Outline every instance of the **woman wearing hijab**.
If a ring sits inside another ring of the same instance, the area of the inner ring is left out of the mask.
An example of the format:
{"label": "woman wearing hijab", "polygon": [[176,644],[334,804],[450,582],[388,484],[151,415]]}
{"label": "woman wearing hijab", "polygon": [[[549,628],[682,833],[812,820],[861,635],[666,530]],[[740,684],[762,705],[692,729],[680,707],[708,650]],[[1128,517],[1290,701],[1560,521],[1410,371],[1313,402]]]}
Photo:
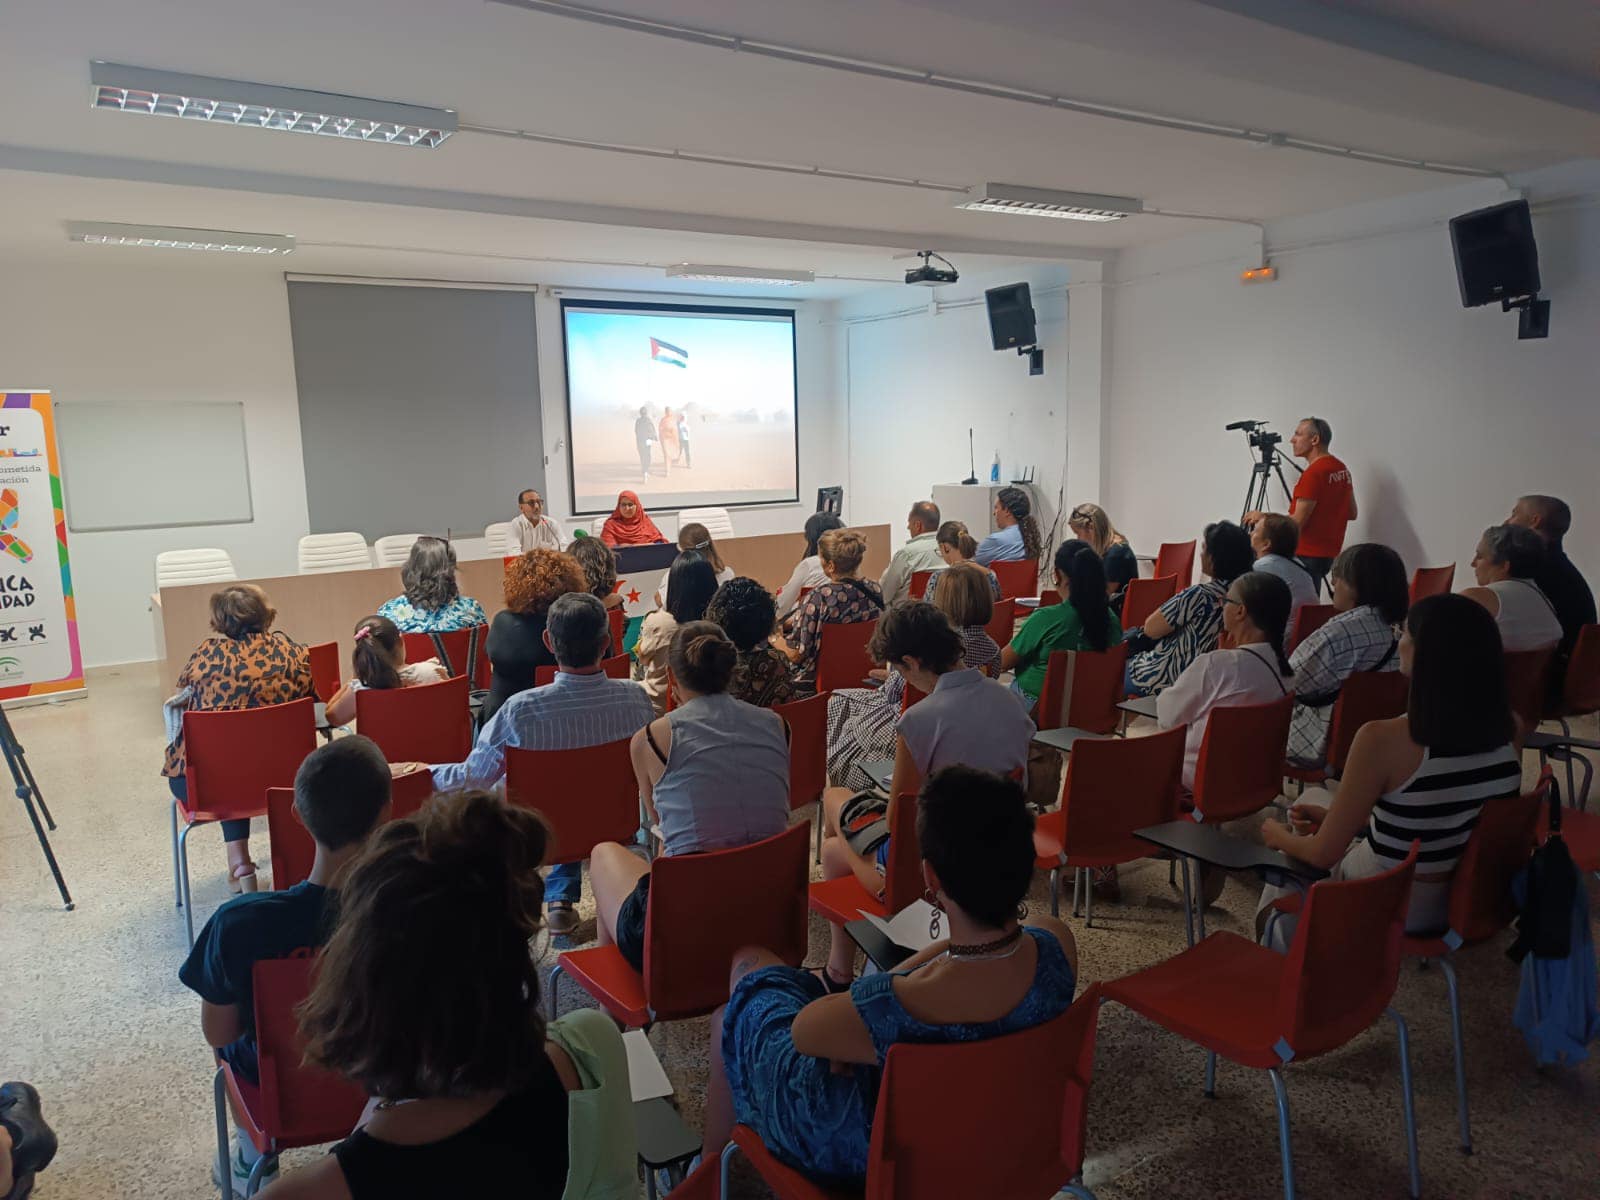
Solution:
{"label": "woman wearing hijab", "polygon": [[621,492],[614,512],[602,525],[601,540],[611,546],[663,543],[667,540],[645,512],[636,493],[630,490]]}

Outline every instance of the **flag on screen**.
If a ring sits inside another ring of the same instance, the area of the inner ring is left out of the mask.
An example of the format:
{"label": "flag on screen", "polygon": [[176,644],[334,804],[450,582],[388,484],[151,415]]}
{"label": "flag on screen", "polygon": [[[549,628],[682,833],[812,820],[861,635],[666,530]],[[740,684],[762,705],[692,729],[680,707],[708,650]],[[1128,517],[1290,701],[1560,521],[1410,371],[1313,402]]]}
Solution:
{"label": "flag on screen", "polygon": [[654,362],[686,368],[687,364],[687,351],[675,346],[651,337],[650,341],[651,357]]}

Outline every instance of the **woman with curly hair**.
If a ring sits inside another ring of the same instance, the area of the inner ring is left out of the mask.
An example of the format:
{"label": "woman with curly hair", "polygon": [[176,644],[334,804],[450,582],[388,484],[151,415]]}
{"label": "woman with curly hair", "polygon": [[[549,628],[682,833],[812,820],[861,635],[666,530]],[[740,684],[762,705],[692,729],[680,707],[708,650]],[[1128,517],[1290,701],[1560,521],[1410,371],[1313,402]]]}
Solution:
{"label": "woman with curly hair", "polygon": [[534,549],[523,554],[506,567],[504,578],[505,609],[496,614],[489,628],[487,651],[492,670],[490,693],[482,708],[485,723],[509,697],[534,685],[535,668],[555,665],[555,656],[544,640],[546,618],[550,605],[563,593],[589,593],[590,585],[578,562],[568,554],[546,549]]}
{"label": "woman with curly hair", "polygon": [[[577,561],[587,580],[589,593],[598,599],[609,609],[622,606],[623,598],[617,587],[618,576],[616,558],[610,546],[597,537],[578,537],[566,546],[565,552]],[[615,647],[612,653],[621,653],[621,647]]]}

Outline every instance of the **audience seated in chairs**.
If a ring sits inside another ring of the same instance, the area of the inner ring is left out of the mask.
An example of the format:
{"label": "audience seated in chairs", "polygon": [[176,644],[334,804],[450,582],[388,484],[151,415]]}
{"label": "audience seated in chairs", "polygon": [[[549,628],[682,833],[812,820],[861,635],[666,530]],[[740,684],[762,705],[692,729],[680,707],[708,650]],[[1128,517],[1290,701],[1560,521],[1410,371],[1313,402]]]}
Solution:
{"label": "audience seated in chairs", "polygon": [[1043,685],[1050,653],[1062,651],[1103,651],[1120,642],[1122,634],[1119,619],[1106,602],[1107,584],[1101,559],[1085,541],[1074,538],[1061,543],[1054,557],[1054,586],[1063,599],[1059,604],[1042,607],[1029,616],[1001,653],[1001,669],[1015,672],[1012,688],[1020,695],[1030,713],[1036,705]]}
{"label": "audience seated in chairs", "polygon": [[355,627],[352,660],[353,679],[339,689],[327,705],[326,714],[329,724],[341,727],[354,719],[356,710],[356,692],[365,689],[391,689],[436,683],[448,679],[448,673],[436,657],[416,663],[406,662],[404,640],[394,623],[385,617],[374,615],[362,619]]}
{"label": "audience seated in chairs", "polygon": [[417,816],[385,825],[350,871],[341,917],[301,1015],[309,1061],[350,1078],[373,1097],[354,1132],[319,1161],[287,1175],[271,1192],[291,1200],[405,1200],[442,1196],[621,1196],[636,1186],[636,1147],[625,1050],[615,1026],[600,1012],[586,1008],[547,1024],[541,1012],[540,965],[527,947],[538,931],[543,888],[538,869],[547,851],[547,832],[536,815],[482,791],[436,797]]}
{"label": "audience seated in chairs", "polygon": [[[1052,1019],[1070,1006],[1077,972],[1077,950],[1066,926],[1046,916],[1021,926],[1018,915],[1032,879],[1032,821],[1020,784],[967,767],[950,767],[929,777],[920,797],[917,828],[929,897],[943,910],[950,934],[890,972],[851,983],[847,994],[831,995],[814,973],[783,966],[773,953],[753,946],[737,953],[733,963],[731,1000],[713,1019],[713,1057],[702,1154],[709,1158],[721,1151],[736,1121],[751,1127],[777,1158],[825,1183],[859,1187],[865,1173],[878,1075],[890,1046],[901,1041],[944,1042],[996,1037]],[[953,1104],[1004,1102],[996,1097],[950,1097]]]}
{"label": "audience seated in chairs", "polygon": [[[621,607],[625,601],[617,587],[618,579],[616,557],[610,546],[598,538],[581,536],[567,545],[565,552],[577,562],[587,582],[589,593],[599,599],[609,609]],[[614,653],[622,654],[622,647],[614,647]]]}
{"label": "audience seated in chairs", "polygon": [[930,499],[914,503],[907,518],[908,541],[895,553],[879,581],[886,605],[910,597],[911,581],[915,572],[936,569],[944,564],[938,549],[937,534],[940,524],[940,509]]}
{"label": "audience seated in chairs", "polygon": [[[320,946],[327,940],[338,912],[340,891],[347,870],[373,830],[389,817],[391,772],[379,748],[367,738],[341,737],[312,751],[294,776],[295,810],[316,844],[315,858],[308,879],[288,889],[238,897],[218,909],[208,921],[179,971],[179,979],[201,997],[201,1029],[208,1045],[246,1081],[258,1081],[251,970],[256,961],[285,957],[299,948]],[[230,1161],[234,1193],[242,1194],[258,1155],[249,1138],[235,1136]],[[276,1165],[266,1165],[265,1179],[275,1175]]]}
{"label": "audience seated in chairs", "polygon": [[1463,595],[1483,606],[1494,618],[1499,630],[1504,652],[1511,653],[1543,649],[1558,645],[1565,635],[1554,605],[1535,582],[1545,555],[1545,544],[1535,531],[1521,526],[1501,525],[1485,529],[1471,563],[1478,586],[1463,589]]}
{"label": "audience seated in chairs", "polygon": [[[965,523],[958,521],[947,521],[940,525],[936,535],[936,547],[939,558],[947,568],[966,563],[977,566],[986,573],[994,600],[1000,599],[1001,589],[998,578],[992,570],[975,562],[978,543],[971,535]],[[935,568],[928,581],[924,596],[911,598],[933,601],[940,578],[945,572],[941,569]]]}
{"label": "audience seated in chairs", "polygon": [[1571,511],[1566,503],[1554,497],[1534,494],[1519,498],[1505,523],[1533,529],[1544,540],[1545,552],[1535,581],[1554,606],[1563,630],[1552,681],[1553,695],[1559,695],[1565,675],[1565,665],[1584,625],[1596,623],[1596,603],[1590,587],[1564,551],[1564,538],[1571,526]]}
{"label": "audience seated in chairs", "polygon": [[790,658],[797,683],[808,695],[813,688],[823,626],[827,624],[848,624],[875,620],[884,608],[882,592],[876,581],[858,579],[857,573],[867,551],[866,537],[856,529],[837,529],[823,534],[818,543],[819,558],[828,582],[812,590],[802,603],[795,624],[795,640],[780,647]]}
{"label": "audience seated in chairs", "polygon": [[[600,601],[586,592],[576,591],[558,597],[550,606],[542,637],[558,668],[552,684],[517,693],[485,723],[466,762],[432,767],[434,786],[441,791],[471,787],[491,787],[506,775],[505,748],[514,747],[535,750],[579,749],[628,738],[649,723],[654,714],[648,696],[636,682],[607,678],[601,663],[607,654],[610,638],[608,617]],[[581,894],[581,864],[574,862],[551,867],[547,883],[549,898],[548,925],[553,934],[568,935],[578,926],[575,906]]]}
{"label": "audience seated in chairs", "polygon": [[[889,815],[896,798],[915,790],[919,782],[947,765],[962,764],[1002,774],[1025,770],[1034,726],[1014,691],[963,663],[963,640],[944,612],[925,602],[905,601],[884,612],[867,650],[875,661],[883,661],[909,685],[924,693],[924,698],[901,715],[893,729],[893,777],[887,793],[869,779],[865,788],[829,787],[822,798],[826,837],[822,849],[823,877],[832,880],[853,872],[872,894],[881,893],[889,846]],[[819,978],[830,992],[846,987],[853,974],[854,946],[841,926],[831,926],[830,957]],[[870,838],[858,832],[877,815],[883,823]],[[845,826],[852,832],[848,839],[839,833]]]}
{"label": "audience seated in chairs", "polygon": [[[181,711],[209,711],[257,708],[315,696],[308,649],[281,632],[271,631],[275,615],[263,590],[253,584],[231,584],[212,594],[210,601],[210,623],[215,636],[209,637],[193,652],[178,675],[175,694],[165,702],[171,735],[162,770],[174,798],[187,801],[186,763],[181,722]],[[229,888],[233,893],[257,890],[256,866],[249,853],[249,818],[221,822],[229,873]]]}
{"label": "audience seated in chairs", "polygon": [[803,591],[821,586],[829,581],[821,565],[819,543],[821,536],[832,530],[845,528],[842,521],[835,513],[817,512],[807,519],[804,526],[806,546],[804,555],[776,596],[777,617],[784,623],[784,637],[793,637],[791,622],[797,615]]}
{"label": "audience seated in chairs", "polygon": [[1115,529],[1104,509],[1094,503],[1084,503],[1076,506],[1068,516],[1068,526],[1073,536],[1085,542],[1101,557],[1107,581],[1107,593],[1112,609],[1120,614],[1122,594],[1128,582],[1139,575],[1137,559],[1126,537]]}
{"label": "audience seated in chairs", "polygon": [[792,678],[787,657],[769,642],[776,624],[775,603],[772,596],[759,582],[747,577],[735,577],[719,587],[706,607],[705,619],[721,626],[737,649],[738,656],[727,690],[730,696],[762,708],[790,703],[800,695]]}
{"label": "audience seated in chairs", "polygon": [[505,609],[497,613],[490,624],[486,648],[491,667],[490,689],[482,709],[482,719],[487,722],[510,697],[535,686],[535,668],[556,663],[544,636],[548,611],[556,599],[568,593],[588,594],[591,585],[576,561],[564,553],[543,549],[526,552],[506,565],[504,577]]}
{"label": "audience seated in chairs", "polygon": [[1266,512],[1250,529],[1250,543],[1255,555],[1253,571],[1275,576],[1287,584],[1291,597],[1291,610],[1287,628],[1293,631],[1296,617],[1303,605],[1317,603],[1317,585],[1309,572],[1296,560],[1299,538],[1299,526],[1290,516]]}
{"label": "audience seated in chairs", "polygon": [[668,576],[670,598],[667,606],[650,613],[644,618],[633,652],[635,659],[633,675],[643,686],[658,717],[666,711],[668,699],[668,669],[670,649],[675,632],[680,626],[704,619],[706,608],[718,586],[714,568],[699,551],[683,551],[675,558]]}
{"label": "audience seated in chairs", "polygon": [[1144,640],[1134,644],[1141,647],[1129,656],[1126,680],[1130,694],[1153,695],[1172,683],[1196,657],[1216,647],[1222,625],[1221,604],[1231,582],[1251,569],[1254,557],[1248,534],[1239,526],[1226,520],[1206,526],[1201,543],[1201,571],[1210,578],[1180,591],[1149,616],[1143,627]]}
{"label": "audience seated in chairs", "polygon": [[1399,670],[1397,626],[1404,620],[1409,604],[1409,585],[1402,561],[1392,548],[1374,543],[1363,543],[1344,548],[1331,567],[1330,580],[1335,615],[1296,646],[1290,657],[1297,700],[1292,720],[1287,758],[1298,766],[1319,766],[1325,761],[1334,705],[1344,681],[1357,672]]}
{"label": "audience seated in chairs", "polygon": [[[642,802],[651,825],[658,825],[665,855],[689,854],[745,846],[783,832],[788,825],[789,752],[785,722],[776,713],[739,701],[726,692],[737,661],[737,650],[719,626],[703,620],[682,624],[673,634],[669,654],[678,697],[677,706],[636,733],[630,747]],[[602,842],[591,853],[591,872],[601,945],[612,944],[636,970],[643,970],[645,923],[649,893],[649,864],[615,842]]]}
{"label": "audience seated in chairs", "polygon": [[[1485,802],[1520,793],[1521,769],[1498,632],[1484,608],[1463,596],[1446,594],[1423,599],[1410,610],[1398,649],[1400,667],[1410,678],[1408,710],[1403,716],[1369,722],[1357,732],[1336,794],[1309,788],[1291,810],[1288,828],[1270,820],[1261,828],[1265,845],[1330,871],[1334,879],[1366,879],[1403,861],[1414,838],[1422,843],[1406,921],[1407,933],[1434,933],[1446,927],[1451,875]],[[1293,918],[1274,922],[1274,947],[1284,950],[1293,936]],[[1258,920],[1285,891],[1269,885],[1263,893]]]}
{"label": "audience seated in chairs", "polygon": [[393,622],[400,631],[406,633],[446,632],[474,628],[487,622],[485,611],[478,601],[461,595],[457,578],[457,556],[449,540],[424,535],[413,543],[401,574],[403,594],[382,603],[377,614]]}

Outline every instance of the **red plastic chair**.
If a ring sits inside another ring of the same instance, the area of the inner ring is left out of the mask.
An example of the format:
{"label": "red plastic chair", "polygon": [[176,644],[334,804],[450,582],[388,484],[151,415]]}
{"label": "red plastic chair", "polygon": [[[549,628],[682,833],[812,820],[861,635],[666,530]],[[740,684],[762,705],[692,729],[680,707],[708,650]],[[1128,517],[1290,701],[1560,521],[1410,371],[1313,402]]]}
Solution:
{"label": "red plastic chair", "polygon": [[[1565,667],[1559,692],[1547,704],[1543,719],[1558,722],[1564,737],[1571,737],[1570,719],[1600,712],[1600,625],[1590,624],[1581,628]],[[1576,753],[1573,747],[1556,745],[1540,750],[1542,760],[1553,759],[1564,763],[1567,788],[1564,800],[1581,810],[1585,808],[1593,771],[1589,758]],[[1574,787],[1574,761],[1582,765],[1584,782],[1581,790]]]}
{"label": "red plastic chair", "polygon": [[1452,564],[1440,567],[1420,567],[1415,570],[1410,586],[1410,602],[1413,606],[1420,600],[1429,596],[1449,593],[1452,589],[1455,566]]}
{"label": "red plastic chair", "polygon": [[1061,594],[1056,589],[1045,589],[1040,592],[1039,603],[1039,608],[1051,607],[1060,604],[1062,600]]}
{"label": "red plastic chair", "polygon": [[802,825],[794,825],[778,835],[740,848],[657,858],[653,863],[645,925],[644,972],[635,972],[613,944],[563,953],[550,974],[550,1012],[556,1012],[558,978],[569,974],[613,1018],[630,1028],[707,1014],[728,1001],[730,964],[735,952],[746,945],[765,946],[791,965],[798,965],[807,953],[806,883],[809,873],[809,834]]}
{"label": "red plastic chair", "polygon": [[1164,603],[1175,595],[1178,589],[1178,576],[1169,574],[1146,579],[1131,579],[1125,587],[1121,618],[1124,631],[1143,626],[1148,617]]}
{"label": "red plastic chair", "polygon": [[[820,804],[822,793],[827,786],[826,751],[828,694],[824,693],[804,699],[774,706],[772,710],[787,722],[789,729],[790,811],[813,804]],[[820,806],[814,819],[816,856],[819,863],[823,823]]]}
{"label": "red plastic chair", "polygon": [[998,647],[1003,650],[1013,637],[1018,613],[1011,601],[998,601],[994,603],[991,619],[985,624],[985,631]]}
{"label": "red plastic chair", "polygon": [[625,610],[621,605],[607,610],[610,639],[610,657],[626,656],[624,647],[627,618]]}
{"label": "red plastic chair", "polygon": [[1037,595],[1039,578],[1038,565],[1034,560],[991,561],[989,568],[995,575],[1000,587],[1000,597],[1002,601],[1010,601],[1022,596]]}
{"label": "red plastic chair", "polygon": [[197,824],[265,816],[267,788],[292,785],[298,766],[316,746],[314,700],[306,698],[282,704],[235,710],[187,711],[182,715],[186,762],[187,801],[174,800],[172,814],[175,885],[179,906],[184,909],[187,944],[194,946],[192,893],[187,858],[187,838]]}
{"label": "red plastic chair", "polygon": [[472,628],[432,633],[401,633],[408,662],[418,662],[437,657],[451,676],[470,676],[474,687],[485,688],[489,686],[489,665],[487,655],[488,625],[480,625]]}
{"label": "red plastic chair", "polygon": [[341,685],[341,678],[338,657],[338,647],[336,641],[307,645],[310,670],[313,681],[313,687],[317,700],[324,704],[329,704]]}
{"label": "red plastic chair", "polygon": [[436,683],[391,689],[363,688],[355,693],[358,732],[376,742],[389,762],[455,763],[463,761],[471,751],[472,737],[468,678],[459,676]]}
{"label": "red plastic chair", "polygon": [[[1061,1015],[1041,1025],[1004,1036],[965,1043],[897,1044],[888,1049],[874,1116],[863,1200],[925,1200],[936,1197],[982,1197],[986,1200],[1038,1200],[1064,1193],[1087,1200],[1095,1198],[1080,1181],[1086,1146],[1088,1094],[1092,1077],[1100,988],[1093,984]],[[721,1154],[720,1195],[729,1195],[729,1166],[735,1151],[742,1151],[781,1200],[833,1200],[840,1193],[822,1188],[772,1155],[752,1128],[740,1125]],[[948,1103],[955,1096],[1006,1097],[1006,1103],[972,1105],[963,1115],[963,1125],[975,1139],[949,1137]],[[696,1173],[692,1195],[717,1196]],[[974,1154],[973,1145],[1007,1147],[1004,1153]]]}
{"label": "red plastic chair", "polygon": [[[600,664],[606,676],[613,679],[628,680],[631,676],[632,659],[628,654],[619,654],[602,660]],[[543,687],[553,682],[557,673],[557,667],[553,665],[541,665],[535,667],[534,687]]]}
{"label": "red plastic chair", "polygon": [[1117,731],[1122,714],[1116,705],[1122,700],[1127,651],[1127,643],[1119,643],[1105,651],[1055,651],[1050,654],[1035,716],[1036,728],[1043,730],[1065,727],[1081,729],[1094,734],[1109,734]]}
{"label": "red plastic chair", "polygon": [[259,1069],[259,1085],[240,1078],[227,1063],[219,1063],[214,1078],[214,1108],[223,1200],[231,1200],[230,1146],[224,1105],[231,1109],[240,1134],[248,1138],[260,1155],[247,1184],[245,1196],[255,1195],[266,1167],[284,1150],[328,1143],[348,1136],[366,1106],[367,1096],[358,1086],[336,1074],[304,1063],[304,1043],[295,1009],[309,992],[316,960],[305,950],[295,957],[257,961],[252,968],[253,1005]]}
{"label": "red plastic chair", "polygon": [[[308,879],[314,861],[315,843],[294,807],[294,792],[292,788],[272,788],[267,790],[267,814],[273,889],[281,892]],[[428,772],[415,772],[393,778],[391,788],[391,820],[413,816],[433,794],[432,779]]]}
{"label": "red plastic chair", "polygon": [[[1077,742],[1067,760],[1060,806],[1037,817],[1034,835],[1036,868],[1050,871],[1051,912],[1059,916],[1059,880],[1062,867],[1075,868],[1075,883],[1081,883],[1086,870],[1131,862],[1152,856],[1152,845],[1133,836],[1136,829],[1177,820],[1180,814],[1180,786],[1187,727],[1182,725],[1145,737],[1129,739],[1087,739]],[[1186,899],[1189,892],[1188,863],[1183,860]],[[1085,920],[1092,926],[1092,888]],[[1075,896],[1074,915],[1079,912]]]}
{"label": "red plastic chair", "polygon": [[1503,653],[1503,665],[1511,708],[1521,721],[1524,733],[1538,729],[1549,696],[1551,674],[1554,668],[1556,646],[1543,649]]}
{"label": "red plastic chair", "polygon": [[913,572],[910,580],[908,597],[912,599],[924,599],[929,580],[935,572],[931,570],[918,570]]}
{"label": "red plastic chair", "polygon": [[922,878],[920,848],[916,833],[916,817],[919,801],[916,795],[908,792],[900,795],[893,805],[889,817],[891,839],[884,873],[885,889],[881,896],[870,894],[853,873],[838,878],[811,883],[809,890],[809,907],[831,922],[840,925],[859,919],[862,910],[886,918],[900,911],[921,896],[924,890]]}
{"label": "red plastic chair", "polygon": [[1186,800],[1190,816],[1198,823],[1220,824],[1254,814],[1281,796],[1283,777],[1281,772],[1296,696],[1291,692],[1271,702],[1212,709],[1196,762],[1194,793]]}
{"label": "red plastic chair", "polygon": [[1216,1056],[1268,1072],[1275,1088],[1285,1197],[1295,1196],[1288,1100],[1281,1068],[1292,1060],[1308,1059],[1342,1047],[1386,1013],[1396,1024],[1400,1050],[1403,1107],[1412,1197],[1421,1195],[1407,1026],[1390,1005],[1398,980],[1404,922],[1418,851],[1414,842],[1409,856],[1396,867],[1364,880],[1318,882],[1310,889],[1288,955],[1281,955],[1232,933],[1218,932],[1169,960],[1104,985],[1105,996],[1207,1050],[1204,1094],[1214,1098]]}
{"label": "red plastic chair", "polygon": [[876,627],[876,620],[849,623],[828,623],[820,626],[820,646],[817,654],[815,692],[821,693],[849,687],[858,687],[872,665],[865,649]]}
{"label": "red plastic chair", "polygon": [[595,845],[605,841],[628,842],[636,835],[640,821],[639,791],[629,750],[630,739],[625,738],[580,749],[560,750],[531,750],[507,747],[505,796],[510,803],[540,812],[552,831],[549,865],[586,860]]}
{"label": "red plastic chair", "polygon": [[1296,614],[1290,639],[1286,650],[1291,651],[1314,632],[1325,624],[1337,613],[1333,605],[1309,603],[1301,606]]}
{"label": "red plastic chair", "polygon": [[1341,775],[1356,733],[1368,721],[1392,718],[1406,712],[1410,681],[1398,671],[1366,671],[1354,673],[1346,679],[1335,702],[1330,725],[1327,759],[1322,766],[1302,767],[1285,762],[1283,774],[1301,784],[1318,783]]}
{"label": "red plastic chair", "polygon": [[1184,543],[1161,544],[1152,571],[1152,577],[1175,576],[1177,589],[1186,588],[1192,585],[1196,548],[1196,542],[1192,540]]}

